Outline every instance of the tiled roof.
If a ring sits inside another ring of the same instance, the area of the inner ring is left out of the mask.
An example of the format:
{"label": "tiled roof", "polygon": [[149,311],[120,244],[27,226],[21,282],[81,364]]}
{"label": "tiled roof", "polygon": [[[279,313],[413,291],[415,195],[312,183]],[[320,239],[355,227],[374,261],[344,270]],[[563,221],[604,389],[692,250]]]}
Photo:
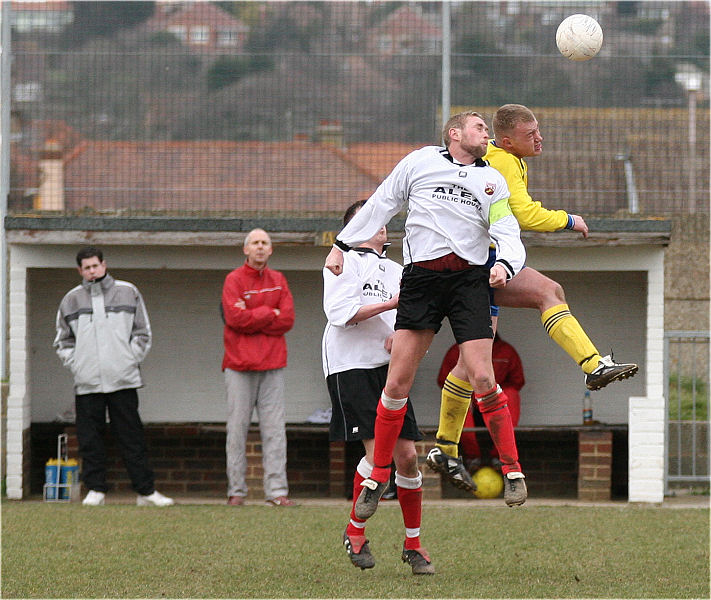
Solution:
{"label": "tiled roof", "polygon": [[11,7],[13,12],[24,11],[43,12],[70,11],[72,10],[71,3],[63,0],[53,0],[50,2],[45,2],[34,0],[12,0]]}
{"label": "tiled roof", "polygon": [[39,184],[39,159],[46,144],[57,146],[65,153],[71,152],[83,139],[82,135],[62,120],[33,120],[23,126],[22,131],[23,136],[21,141],[11,143],[11,161],[13,176],[12,186],[17,189],[36,188]]}
{"label": "tiled roof", "polygon": [[348,147],[344,154],[347,160],[359,168],[362,172],[366,173],[377,182],[382,181],[399,161],[406,155],[425,144],[385,143],[357,143]]}
{"label": "tiled roof", "polygon": [[380,35],[385,34],[396,36],[404,35],[411,37],[415,32],[421,35],[432,38],[441,39],[441,28],[426,16],[422,12],[417,6],[405,5],[394,11],[374,28],[374,32]]}
{"label": "tiled roof", "polygon": [[202,142],[138,143],[130,142],[84,142],[65,161],[65,202],[67,211],[77,211],[86,208],[96,211],[169,211],[215,213],[231,211],[268,213],[277,211],[307,215],[315,212],[340,211],[357,197],[368,197],[378,183],[349,163],[333,148],[309,142],[242,142],[206,141]]}
{"label": "tiled roof", "polygon": [[146,22],[146,28],[159,30],[168,26],[183,25],[191,25],[208,26],[214,28],[227,28],[239,31],[248,31],[249,29],[242,21],[216,6],[211,2],[196,2],[180,8],[168,14],[158,13]]}
{"label": "tiled roof", "polygon": [[[27,122],[22,129],[34,133],[11,145],[12,187],[14,197],[26,197],[39,183],[38,159],[46,141],[55,138],[65,150],[66,211],[151,214],[157,212],[228,214],[232,216],[248,212],[291,214],[338,213],[353,200],[367,198],[400,159],[422,144],[388,143],[357,143],[344,150],[307,141],[279,142],[239,142],[217,141],[177,142],[118,142],[82,141],[78,133],[60,121]],[[671,108],[663,110],[535,108],[544,138],[544,155],[529,160],[529,189],[533,197],[549,209],[560,208],[580,215],[609,214],[627,210],[628,191],[623,158],[629,152],[641,210],[648,214],[663,213],[686,206],[689,191],[687,126],[688,114],[684,109]],[[697,205],[708,207],[709,111],[697,112],[697,176],[695,180]],[[659,160],[656,148],[662,143],[668,159]],[[489,119],[493,108],[475,107]],[[455,112],[469,107],[452,107]],[[659,130],[666,132],[660,141]]]}
{"label": "tiled roof", "polygon": [[41,149],[45,142],[52,141],[60,145],[64,152],[69,151],[75,147],[84,139],[81,134],[63,120],[57,119],[51,120],[33,120],[30,125],[32,133],[32,137],[40,143],[35,148],[35,150]]}

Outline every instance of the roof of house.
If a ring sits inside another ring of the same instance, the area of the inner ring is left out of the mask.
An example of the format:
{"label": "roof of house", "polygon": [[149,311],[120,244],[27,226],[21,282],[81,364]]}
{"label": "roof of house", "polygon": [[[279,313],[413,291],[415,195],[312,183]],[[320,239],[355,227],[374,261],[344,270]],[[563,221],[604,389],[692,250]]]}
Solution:
{"label": "roof of house", "polygon": [[162,30],[170,26],[183,25],[208,26],[214,29],[228,29],[242,31],[249,31],[249,27],[240,20],[234,17],[211,2],[192,2],[185,5],[181,5],[172,12],[156,11],[155,15],[146,22],[145,27],[154,30]]}
{"label": "roof of house", "polygon": [[53,0],[50,2],[34,0],[12,0],[11,5],[12,12],[29,11],[41,13],[63,11],[72,11],[71,2],[60,0]]}
{"label": "roof of house", "polygon": [[[64,148],[66,213],[95,212],[116,214],[273,214],[282,216],[338,214],[349,202],[368,197],[404,155],[424,144],[385,142],[353,144],[344,149],[309,141],[271,142],[192,141],[180,142],[115,142],[82,140],[77,132],[60,121],[35,121],[24,125],[24,130],[32,132],[27,141],[13,142],[11,186],[15,197],[27,197],[39,183],[39,159],[47,141],[54,139]],[[684,161],[689,154],[687,138],[684,134],[688,116],[682,108],[651,111],[636,109],[572,109],[551,108],[535,110],[544,138],[544,154],[529,160],[529,193],[549,208],[561,208],[580,215],[625,214],[628,210],[630,180],[624,166],[631,164],[642,214],[662,214],[685,207],[688,201],[689,181]],[[697,129],[697,164],[709,164],[709,113],[699,110]],[[697,207],[708,206],[709,171],[698,167],[695,182]],[[662,124],[667,134],[663,142],[667,160],[659,160],[659,152],[645,149],[659,146],[658,134],[646,125],[650,120]],[[492,111],[479,109],[488,118]],[[571,157],[571,139],[575,149]]]}
{"label": "roof of house", "polygon": [[392,12],[375,27],[373,29],[374,35],[389,35],[393,37],[402,37],[400,36],[412,37],[416,35],[430,38],[441,39],[442,36],[441,27],[423,13],[421,9],[415,5],[405,4]]}
{"label": "roof of house", "polygon": [[217,141],[189,142],[108,142],[84,141],[65,160],[65,203],[67,211],[136,211],[146,213],[153,211],[211,214],[227,213],[237,211],[241,213],[281,213],[305,215],[332,211],[339,212],[355,197],[368,197],[378,183],[372,176],[346,161],[335,148],[306,141],[286,142],[239,142]]}
{"label": "roof of house", "polygon": [[378,182],[382,181],[402,158],[416,149],[420,148],[424,144],[415,144],[382,142],[377,144],[369,143],[357,143],[349,146],[344,153],[344,158]]}

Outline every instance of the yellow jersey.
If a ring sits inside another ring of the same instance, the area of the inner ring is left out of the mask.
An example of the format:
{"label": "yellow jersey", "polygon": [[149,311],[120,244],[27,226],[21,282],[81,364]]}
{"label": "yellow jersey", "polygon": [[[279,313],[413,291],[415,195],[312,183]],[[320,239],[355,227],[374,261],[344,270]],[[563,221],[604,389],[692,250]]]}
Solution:
{"label": "yellow jersey", "polygon": [[522,230],[549,232],[560,230],[570,226],[568,213],[563,210],[551,210],[544,208],[540,201],[534,201],[527,191],[528,175],[526,162],[503,149],[496,146],[495,141],[490,139],[487,152],[484,158],[488,163],[502,174],[506,180],[510,192],[509,205]]}

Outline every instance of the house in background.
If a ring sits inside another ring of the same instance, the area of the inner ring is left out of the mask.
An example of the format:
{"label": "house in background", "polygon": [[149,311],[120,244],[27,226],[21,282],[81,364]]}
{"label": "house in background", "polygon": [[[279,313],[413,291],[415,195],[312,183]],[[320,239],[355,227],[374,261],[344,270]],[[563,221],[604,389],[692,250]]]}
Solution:
{"label": "house in background", "polygon": [[381,55],[395,55],[417,53],[436,55],[441,53],[442,41],[441,23],[435,18],[431,18],[415,3],[408,2],[391,13],[382,21],[366,33],[369,47],[375,52]]}
{"label": "house in background", "polygon": [[52,2],[40,2],[36,0],[13,0],[11,4],[12,18],[11,22],[14,30],[19,33],[35,32],[58,33],[73,22],[74,16],[72,2],[61,0],[56,0]]}
{"label": "house in background", "polygon": [[248,26],[211,2],[184,2],[176,3],[164,2],[156,4],[156,13],[142,27],[149,31],[162,32],[168,32],[172,34],[184,45],[196,51],[224,53],[238,52],[243,50],[249,31]]}

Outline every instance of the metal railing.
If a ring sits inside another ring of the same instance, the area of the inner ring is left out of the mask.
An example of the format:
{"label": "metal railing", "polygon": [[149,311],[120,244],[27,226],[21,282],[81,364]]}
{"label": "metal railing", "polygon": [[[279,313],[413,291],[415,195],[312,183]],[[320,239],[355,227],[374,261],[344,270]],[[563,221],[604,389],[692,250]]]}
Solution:
{"label": "metal railing", "polygon": [[666,461],[665,486],[668,493],[671,483],[709,483],[711,445],[709,434],[709,342],[710,336],[708,331],[666,331],[664,339],[664,348],[666,415]]}

